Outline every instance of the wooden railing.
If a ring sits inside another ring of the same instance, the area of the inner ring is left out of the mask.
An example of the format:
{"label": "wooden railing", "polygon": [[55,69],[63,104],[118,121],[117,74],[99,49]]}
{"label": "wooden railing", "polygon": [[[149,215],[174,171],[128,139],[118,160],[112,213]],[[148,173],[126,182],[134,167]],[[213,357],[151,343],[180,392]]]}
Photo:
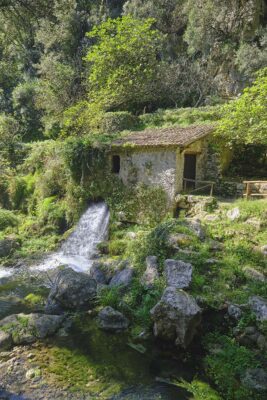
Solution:
{"label": "wooden railing", "polygon": [[264,192],[253,192],[253,189],[255,189],[255,185],[256,185],[256,189],[261,190],[261,185],[266,185],[267,188],[267,181],[243,181],[243,182],[245,185],[245,190],[243,195],[247,200],[251,197],[267,197],[267,190],[266,188]]}
{"label": "wooden railing", "polygon": [[[205,181],[195,180],[184,178],[183,181],[184,185],[183,186],[184,191],[188,193],[192,193],[203,190],[203,189],[210,188],[210,192],[209,190],[210,196],[213,196],[215,182],[209,181]],[[189,187],[188,183],[192,183],[194,184],[194,188],[189,188]],[[196,188],[197,184],[205,185],[203,186],[197,187]]]}

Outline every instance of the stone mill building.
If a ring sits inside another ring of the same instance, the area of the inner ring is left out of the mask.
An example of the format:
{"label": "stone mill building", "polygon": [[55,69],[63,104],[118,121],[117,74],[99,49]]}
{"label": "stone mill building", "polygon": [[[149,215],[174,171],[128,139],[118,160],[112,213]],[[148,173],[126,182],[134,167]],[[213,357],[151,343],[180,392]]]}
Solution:
{"label": "stone mill building", "polygon": [[150,186],[155,186],[162,187],[166,192],[170,201],[174,200],[175,195],[183,191],[185,184],[190,187],[194,187],[196,181],[214,178],[217,173],[215,163],[213,161],[213,156],[209,150],[209,138],[213,130],[212,126],[202,125],[204,126],[192,126],[184,128],[178,127],[172,127],[156,129],[149,129],[142,131],[131,132],[112,143],[111,162],[111,166],[112,172],[119,175],[125,185],[134,185],[140,183]]}

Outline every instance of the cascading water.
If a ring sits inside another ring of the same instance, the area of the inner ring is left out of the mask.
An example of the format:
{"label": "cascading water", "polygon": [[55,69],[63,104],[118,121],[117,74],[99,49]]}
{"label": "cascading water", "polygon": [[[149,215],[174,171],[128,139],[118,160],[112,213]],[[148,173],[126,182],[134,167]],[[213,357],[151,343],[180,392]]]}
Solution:
{"label": "cascading water", "polygon": [[97,254],[97,244],[106,239],[108,234],[109,212],[107,205],[103,202],[102,202],[92,204],[82,216],[75,230],[64,243],[59,251],[50,255],[39,265],[33,269],[43,270],[52,269],[61,265],[70,265],[74,270],[78,271],[88,272],[92,263],[92,261]]}

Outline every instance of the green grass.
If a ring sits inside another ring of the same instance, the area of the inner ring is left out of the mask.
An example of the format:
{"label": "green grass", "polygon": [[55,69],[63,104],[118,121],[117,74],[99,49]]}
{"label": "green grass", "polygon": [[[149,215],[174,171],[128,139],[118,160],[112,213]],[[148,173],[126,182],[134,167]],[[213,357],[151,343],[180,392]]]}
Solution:
{"label": "green grass", "polygon": [[206,106],[208,107],[190,108],[169,109],[163,110],[158,110],[157,112],[150,114],[145,114],[139,117],[141,124],[140,124],[143,129],[149,128],[162,127],[168,127],[174,125],[178,125],[184,127],[194,124],[208,124],[213,123],[220,118],[220,106]]}

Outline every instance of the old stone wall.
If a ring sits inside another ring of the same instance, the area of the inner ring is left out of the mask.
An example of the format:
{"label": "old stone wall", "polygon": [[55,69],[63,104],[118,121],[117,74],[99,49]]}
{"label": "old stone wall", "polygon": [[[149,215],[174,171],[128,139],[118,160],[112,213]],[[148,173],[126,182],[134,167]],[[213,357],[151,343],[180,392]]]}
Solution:
{"label": "old stone wall", "polygon": [[160,186],[165,190],[170,200],[174,198],[175,193],[176,171],[176,149],[150,149],[148,150],[130,150],[122,153],[118,153],[120,156],[120,170],[119,175],[126,186],[127,185],[133,185],[138,183],[142,183],[149,186]]}
{"label": "old stone wall", "polygon": [[217,180],[220,174],[217,155],[210,151],[210,147],[207,139],[203,139],[193,143],[185,148],[173,147],[151,148],[140,148],[118,149],[117,153],[112,153],[120,156],[120,168],[119,175],[125,185],[134,185],[142,183],[149,186],[161,186],[166,192],[170,201],[174,200],[176,194],[183,192],[184,154],[196,154],[196,180]]}

